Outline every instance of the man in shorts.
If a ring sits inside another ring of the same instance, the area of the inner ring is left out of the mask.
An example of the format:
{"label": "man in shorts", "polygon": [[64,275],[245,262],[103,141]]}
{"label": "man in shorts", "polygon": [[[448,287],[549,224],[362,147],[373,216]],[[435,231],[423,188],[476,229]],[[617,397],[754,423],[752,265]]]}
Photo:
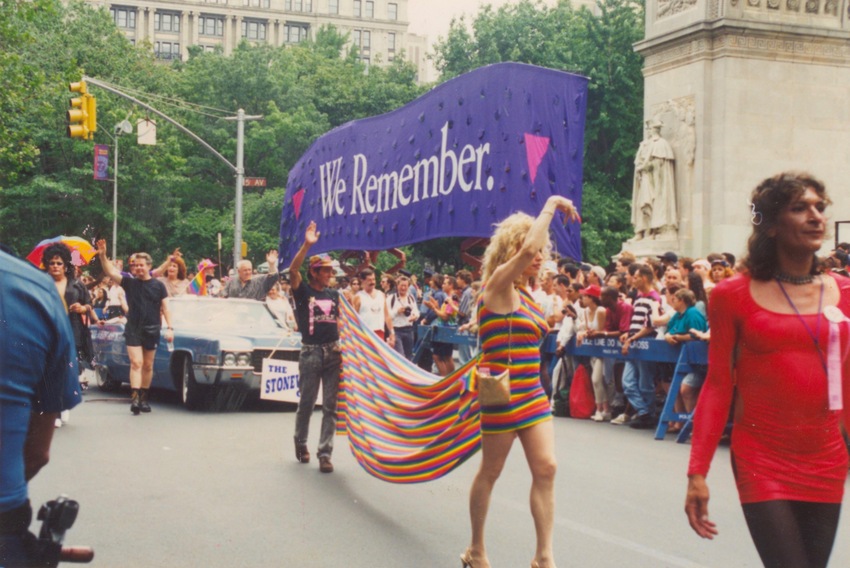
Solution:
{"label": "man in shorts", "polygon": [[146,253],[137,253],[133,255],[130,268],[133,278],[127,278],[113,266],[106,254],[106,241],[102,239],[97,241],[97,250],[104,272],[124,289],[129,310],[124,334],[130,363],[130,383],[132,391],[131,410],[134,416],[142,412],[147,413],[152,411],[148,401],[153,374],[153,366],[163,318],[167,326],[165,337],[168,342],[173,341],[173,329],[167,303],[168,293],[164,284],[151,276],[152,258]]}

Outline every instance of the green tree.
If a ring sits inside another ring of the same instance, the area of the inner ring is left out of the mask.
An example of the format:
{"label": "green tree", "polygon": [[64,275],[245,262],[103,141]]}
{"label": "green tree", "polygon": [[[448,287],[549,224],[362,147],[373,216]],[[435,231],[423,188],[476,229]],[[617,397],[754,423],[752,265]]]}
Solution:
{"label": "green tree", "polygon": [[632,0],[597,0],[597,16],[585,8],[576,10],[565,0],[552,7],[528,0],[496,9],[484,6],[474,18],[470,32],[464,20],[454,21],[446,38],[436,45],[435,63],[443,81],[481,66],[503,61],[517,61],[581,74],[589,78],[589,89],[585,138],[583,212],[586,220],[582,228],[584,257],[603,264],[618,251],[620,243],[630,235],[629,218],[634,151],[640,143],[643,99],[642,59],[631,47],[643,37],[643,4]]}

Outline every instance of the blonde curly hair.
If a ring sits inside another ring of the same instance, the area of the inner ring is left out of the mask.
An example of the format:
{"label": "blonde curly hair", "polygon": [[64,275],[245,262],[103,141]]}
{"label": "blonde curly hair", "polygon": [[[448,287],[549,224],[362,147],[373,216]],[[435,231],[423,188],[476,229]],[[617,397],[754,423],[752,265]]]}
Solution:
{"label": "blonde curly hair", "polygon": [[[495,230],[483,255],[482,268],[482,282],[486,283],[496,269],[517,254],[534,222],[535,218],[523,212],[516,212],[495,225]],[[547,240],[542,251],[545,259],[550,258],[552,247],[551,241]],[[518,280],[517,283],[524,286],[528,283]]]}

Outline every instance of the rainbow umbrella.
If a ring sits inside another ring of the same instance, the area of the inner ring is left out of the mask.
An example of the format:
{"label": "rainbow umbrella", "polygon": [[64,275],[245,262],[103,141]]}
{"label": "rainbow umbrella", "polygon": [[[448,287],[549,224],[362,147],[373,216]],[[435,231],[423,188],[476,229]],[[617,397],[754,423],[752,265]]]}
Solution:
{"label": "rainbow umbrella", "polygon": [[72,264],[76,266],[84,266],[95,256],[96,251],[92,244],[79,237],[62,235],[52,238],[43,240],[25,257],[36,266],[43,269],[43,255],[44,251],[49,245],[61,242],[67,246],[71,250],[72,258]]}

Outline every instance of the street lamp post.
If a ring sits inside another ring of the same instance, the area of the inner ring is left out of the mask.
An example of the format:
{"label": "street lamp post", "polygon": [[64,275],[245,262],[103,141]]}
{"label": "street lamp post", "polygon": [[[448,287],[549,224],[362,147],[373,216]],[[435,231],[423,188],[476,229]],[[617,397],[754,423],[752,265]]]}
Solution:
{"label": "street lamp post", "polygon": [[121,134],[128,134],[132,132],[132,124],[126,119],[114,126],[114,134],[115,132],[114,143],[115,148],[114,157],[113,180],[113,233],[112,240],[113,262],[117,262],[117,227],[118,211],[117,207],[118,197],[118,141]]}

